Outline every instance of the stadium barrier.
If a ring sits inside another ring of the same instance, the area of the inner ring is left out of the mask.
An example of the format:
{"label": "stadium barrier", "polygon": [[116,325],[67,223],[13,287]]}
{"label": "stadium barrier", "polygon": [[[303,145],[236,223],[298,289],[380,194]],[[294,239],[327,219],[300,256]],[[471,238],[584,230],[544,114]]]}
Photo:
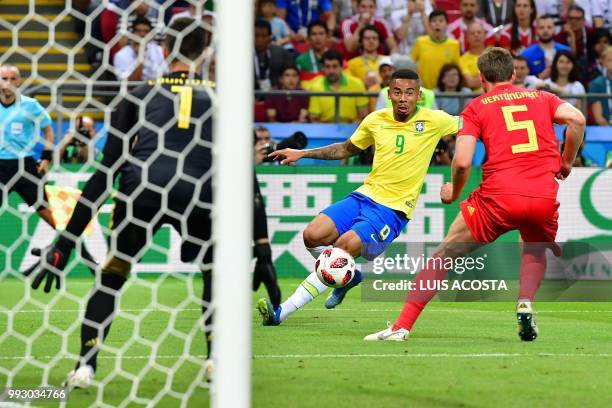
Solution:
{"label": "stadium barrier", "polygon": [[[269,128],[273,137],[281,140],[291,135],[297,130],[303,131],[310,139],[309,148],[318,147],[345,139],[350,136],[356,127],[356,124],[339,124],[339,98],[344,97],[377,96],[378,93],[369,92],[361,93],[291,91],[273,90],[275,91],[255,91],[255,97],[264,97],[270,95],[293,96],[301,95],[308,96],[326,96],[335,98],[335,123],[325,124],[312,123],[302,124],[268,123],[257,123]],[[54,127],[56,138],[58,142],[69,129],[70,123],[66,121],[66,115],[76,115],[100,112],[100,109],[90,107],[79,109],[78,113],[64,107],[63,101],[65,96],[81,96],[87,98],[92,105],[102,105],[94,98],[113,98],[120,88],[130,88],[143,83],[141,82],[98,81],[94,84],[89,84],[66,82],[58,86],[50,86],[41,84],[30,87],[24,90],[24,94],[31,96],[56,94],[56,99],[52,108],[58,112]],[[587,126],[586,141],[583,151],[584,156],[598,166],[605,166],[608,155],[612,150],[612,127],[598,126]],[[587,104],[599,100],[609,99],[611,95],[604,93],[578,95],[559,95],[561,96],[581,100],[583,113],[587,114]],[[95,145],[99,151],[103,148],[106,137],[106,128],[99,123],[95,126],[98,132]],[[469,94],[454,92],[447,92],[439,95],[441,96],[460,99],[460,104],[480,94],[476,93]],[[485,157],[484,147],[479,142],[474,158],[474,165],[480,165]],[[563,127],[556,127],[558,140],[562,140]],[[315,164],[313,160],[305,159],[302,164]],[[42,150],[42,143],[36,147],[39,154]],[[338,161],[326,162],[331,165],[338,165]]]}
{"label": "stadium barrier", "polygon": [[[97,81],[93,83],[86,83],[66,81],[58,85],[39,84],[24,89],[23,93],[29,96],[35,97],[39,95],[56,95],[53,106],[59,112],[65,115],[74,113],[72,109],[64,108],[64,96],[82,96],[90,106],[85,108],[79,108],[77,115],[95,112],[106,111],[109,107],[100,103],[99,99],[112,99],[120,89],[132,88],[144,83],[137,81]],[[256,90],[254,94],[255,98],[260,99],[270,96],[306,96],[311,97],[316,96],[333,97],[335,101],[334,123],[339,123],[339,98],[370,97],[377,97],[380,92],[315,92],[303,90],[278,90],[262,91]],[[583,114],[587,117],[589,104],[599,100],[603,102],[611,98],[610,93],[587,93],[585,94],[560,94],[559,97],[580,101]],[[461,106],[473,98],[482,94],[480,93],[445,92],[436,94],[437,97],[452,98],[458,98]],[[59,128],[64,120],[63,115],[58,115],[57,122]]]}
{"label": "stadium barrier", "polygon": [[[309,140],[308,148],[315,148],[342,141],[350,137],[357,127],[357,124],[320,124],[308,123],[304,124],[292,123],[269,123],[261,122],[255,124],[266,127],[274,139],[283,140],[299,130],[306,134]],[[582,153],[588,159],[598,166],[605,167],[609,152],[612,152],[612,126],[587,126],[585,137],[585,142]],[[485,157],[484,145],[478,141],[472,164],[480,166],[483,162]],[[325,165],[339,165],[339,161],[324,161],[309,159],[303,159],[299,162],[304,165],[308,164]],[[558,141],[563,141],[564,126],[554,126]]]}
{"label": "stadium barrier", "polygon": [[[369,172],[369,167],[333,166],[320,167],[298,166],[292,167],[260,166],[257,170],[262,193],[265,199],[273,256],[280,276],[304,276],[312,269],[312,256],[304,248],[301,233],[307,224],[322,209],[342,198],[361,184]],[[559,192],[560,209],[558,242],[612,242],[612,171],[592,168],[575,168],[568,180],[562,183]],[[55,233],[13,193],[0,217],[0,262],[3,271],[19,271],[36,260],[29,253],[31,248],[49,244]],[[458,205],[443,206],[439,200],[440,186],[450,180],[450,167],[431,167],[428,173],[413,218],[397,241],[423,246],[441,241],[458,211]],[[170,228],[161,228],[154,241],[162,248],[170,248],[167,253],[156,251],[155,246],[147,252],[134,271],[144,273],[190,273],[198,271],[195,265],[180,262],[179,250],[180,242],[178,235]],[[108,226],[112,202],[103,205],[86,238],[88,246],[97,259],[104,259],[107,245],[102,226]],[[81,188],[91,173],[80,172],[78,167],[68,166],[65,171],[49,173],[49,181],[58,188]],[[464,196],[477,187],[481,179],[481,168],[474,168],[464,191]],[[518,233],[510,233],[501,237],[501,242],[518,242]],[[89,271],[79,264],[70,276],[88,275]],[[63,203],[74,200],[74,196],[67,193],[59,209],[53,211],[65,211]],[[60,192],[56,188],[54,201]]]}

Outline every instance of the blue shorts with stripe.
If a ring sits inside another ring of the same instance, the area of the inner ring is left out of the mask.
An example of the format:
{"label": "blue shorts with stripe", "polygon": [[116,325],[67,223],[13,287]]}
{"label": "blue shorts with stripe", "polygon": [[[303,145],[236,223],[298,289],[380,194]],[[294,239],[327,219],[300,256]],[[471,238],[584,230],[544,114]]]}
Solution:
{"label": "blue shorts with stripe", "polygon": [[335,225],[339,234],[342,235],[351,229],[360,237],[363,247],[362,256],[370,261],[381,254],[401,232],[409,221],[403,213],[377,203],[368,197],[358,192],[352,192],[343,199],[320,212],[331,218]]}

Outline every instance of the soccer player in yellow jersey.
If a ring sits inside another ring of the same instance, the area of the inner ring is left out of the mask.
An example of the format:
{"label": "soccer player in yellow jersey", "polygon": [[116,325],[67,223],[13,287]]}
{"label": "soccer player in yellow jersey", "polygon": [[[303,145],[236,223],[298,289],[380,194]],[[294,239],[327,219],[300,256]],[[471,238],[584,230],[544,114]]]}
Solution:
{"label": "soccer player in yellow jersey", "polygon": [[[302,158],[336,160],[355,155],[372,145],[376,148],[372,169],[363,185],[340,201],[323,210],[306,228],[303,234],[304,244],[315,259],[330,245],[344,249],[355,257],[360,255],[369,260],[375,259],[399,235],[412,216],[431,159],[437,144],[442,137],[455,134],[458,130],[458,119],[442,111],[416,107],[420,94],[420,83],[418,74],[411,70],[397,70],[392,76],[389,91],[392,107],[375,111],[366,117],[352,136],[344,142],[307,150],[281,149],[270,154],[271,158],[281,160],[281,164],[291,164]],[[265,325],[278,325],[291,314],[327,289],[313,272],[301,283],[293,294],[275,311],[267,300],[261,299],[257,305]],[[357,272],[350,284],[343,288],[335,289],[327,300],[326,307],[331,309],[341,303],[347,291],[361,282],[361,274]]]}

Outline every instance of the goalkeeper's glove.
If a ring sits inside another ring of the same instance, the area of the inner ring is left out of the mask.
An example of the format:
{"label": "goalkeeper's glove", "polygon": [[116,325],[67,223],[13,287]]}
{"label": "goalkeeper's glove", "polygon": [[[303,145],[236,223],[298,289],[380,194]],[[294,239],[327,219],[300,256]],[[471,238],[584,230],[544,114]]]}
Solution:
{"label": "goalkeeper's glove", "polygon": [[44,292],[49,293],[54,281],[56,289],[61,289],[61,281],[60,276],[68,261],[70,256],[71,250],[67,253],[58,249],[56,244],[41,250],[36,248],[31,251],[32,254],[41,258],[35,264],[23,272],[24,276],[29,277],[30,275],[34,276],[31,286],[35,291],[46,277]]}

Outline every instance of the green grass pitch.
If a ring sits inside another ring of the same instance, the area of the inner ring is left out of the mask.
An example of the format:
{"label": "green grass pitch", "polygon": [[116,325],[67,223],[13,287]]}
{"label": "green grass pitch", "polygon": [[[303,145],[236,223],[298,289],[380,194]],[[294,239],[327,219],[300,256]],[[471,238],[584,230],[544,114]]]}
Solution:
{"label": "green grass pitch", "polygon": [[[394,303],[362,303],[357,289],[352,291],[340,309],[329,311],[323,308],[324,296],[299,311],[280,327],[262,327],[254,310],[253,317],[253,356],[252,376],[253,406],[258,407],[492,407],[554,406],[563,407],[612,407],[612,394],[609,387],[612,358],[612,303],[537,303],[540,336],[535,343],[521,343],[517,338],[513,303],[432,303],[425,311],[406,343],[364,343],[364,335],[384,328],[387,321],[396,317],[401,305]],[[183,280],[171,278],[161,283],[156,302],[180,311],[173,322],[168,320],[172,314],[150,309],[155,279],[138,280],[145,285],[133,285],[121,295],[121,309],[128,311],[130,318],[119,318],[114,323],[106,345],[125,348],[123,362],[102,351],[96,379],[105,379],[119,366],[123,374],[112,378],[102,396],[106,404],[118,406],[134,387],[134,379],[141,376],[136,396],[150,399],[166,386],[177,392],[184,392],[198,373],[198,362],[204,354],[202,334],[188,336],[197,329],[197,320],[201,315],[195,302],[187,300],[189,291],[200,295],[201,281],[195,277],[192,285]],[[21,358],[27,350],[23,339],[41,331],[32,342],[32,354],[45,362],[60,354],[60,332],[74,330],[67,351],[78,352],[78,303],[63,300],[55,304],[48,322],[59,329],[56,333],[40,330],[45,323],[37,305],[31,301],[21,305],[12,318],[0,307],[0,368],[0,384],[6,384],[6,371],[22,365],[12,386],[31,387],[38,385],[45,370]],[[1,283],[0,306],[10,309],[25,297],[24,282],[5,278]],[[67,406],[82,407],[95,403],[98,389],[74,390]],[[62,357],[49,372],[49,383],[59,385],[75,362]],[[208,405],[209,391],[204,387],[196,386],[187,406],[199,407]],[[91,287],[91,279],[73,279],[68,282],[70,293],[83,297]],[[144,370],[151,359],[153,343],[168,326],[175,329],[160,342],[152,369]],[[284,296],[289,295],[299,280],[280,279]],[[156,406],[174,407],[179,405],[179,399],[167,395]],[[176,356],[184,352],[196,356],[178,367]],[[32,291],[34,301],[48,302],[48,295]],[[6,334],[9,323],[18,337]],[[254,300],[265,293],[260,289]],[[141,329],[134,335],[136,325]]]}

